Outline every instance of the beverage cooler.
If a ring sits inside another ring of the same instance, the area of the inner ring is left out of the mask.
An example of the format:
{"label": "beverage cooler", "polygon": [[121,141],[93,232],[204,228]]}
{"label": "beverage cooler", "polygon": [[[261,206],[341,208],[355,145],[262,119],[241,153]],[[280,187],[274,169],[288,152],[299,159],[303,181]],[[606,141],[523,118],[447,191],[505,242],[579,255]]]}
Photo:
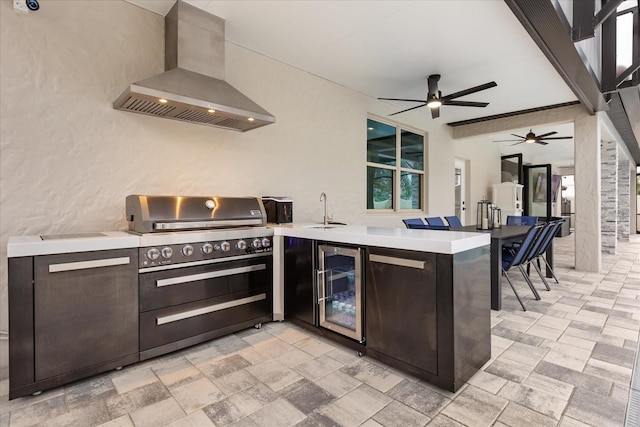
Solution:
{"label": "beverage cooler", "polygon": [[333,331],[362,343],[363,339],[362,320],[363,316],[362,297],[362,262],[361,249],[348,247],[320,244],[318,248],[317,280],[318,322],[319,326]]}

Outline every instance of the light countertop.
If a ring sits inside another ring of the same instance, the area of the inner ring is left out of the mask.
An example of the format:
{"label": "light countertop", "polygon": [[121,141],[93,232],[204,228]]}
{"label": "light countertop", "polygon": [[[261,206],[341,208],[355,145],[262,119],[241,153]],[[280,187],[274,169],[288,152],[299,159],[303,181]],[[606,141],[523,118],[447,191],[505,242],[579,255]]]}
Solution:
{"label": "light countertop", "polygon": [[8,258],[16,257],[78,252],[130,248],[138,248],[141,237],[124,231],[111,231],[94,233],[51,235],[49,240],[46,235],[44,241],[42,236],[35,235],[27,236],[13,236],[9,238],[7,246],[7,254]]}
{"label": "light countertop", "polygon": [[[186,243],[190,241],[209,241],[263,235],[288,236],[329,242],[410,250],[448,254],[453,254],[490,244],[490,236],[486,233],[465,232],[360,226],[329,225],[325,227],[321,224],[269,224],[268,227],[256,227],[247,234],[247,230],[226,230],[180,233],[161,233],[173,235],[170,243]],[[124,231],[109,231],[107,232],[45,236],[15,236],[8,238],[7,253],[9,258],[16,257],[104,250],[153,246],[164,240],[158,235],[142,236]]]}
{"label": "light countertop", "polygon": [[448,254],[454,254],[490,244],[490,235],[486,233],[463,232],[440,230],[432,230],[359,226],[351,226],[329,225],[325,228],[320,224],[293,224],[282,226],[274,226],[274,235],[303,238],[332,242],[410,250]]}

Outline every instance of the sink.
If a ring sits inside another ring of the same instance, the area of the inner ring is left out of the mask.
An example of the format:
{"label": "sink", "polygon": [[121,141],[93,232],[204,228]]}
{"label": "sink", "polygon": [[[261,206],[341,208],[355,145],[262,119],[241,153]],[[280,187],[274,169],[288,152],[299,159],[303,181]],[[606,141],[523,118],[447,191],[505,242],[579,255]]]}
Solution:
{"label": "sink", "polygon": [[329,229],[336,228],[339,226],[337,225],[332,225],[316,224],[312,224],[310,225],[306,225],[302,227],[304,228],[308,228],[325,229]]}

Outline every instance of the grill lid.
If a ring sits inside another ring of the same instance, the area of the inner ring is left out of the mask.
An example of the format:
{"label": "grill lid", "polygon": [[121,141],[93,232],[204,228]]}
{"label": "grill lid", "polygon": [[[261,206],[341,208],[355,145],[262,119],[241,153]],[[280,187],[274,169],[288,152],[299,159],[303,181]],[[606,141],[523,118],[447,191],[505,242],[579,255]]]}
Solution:
{"label": "grill lid", "polygon": [[129,230],[139,233],[147,233],[186,230],[235,227],[246,226],[266,226],[266,214],[261,200],[256,197],[209,197],[129,195],[126,199],[126,214],[129,225]]}

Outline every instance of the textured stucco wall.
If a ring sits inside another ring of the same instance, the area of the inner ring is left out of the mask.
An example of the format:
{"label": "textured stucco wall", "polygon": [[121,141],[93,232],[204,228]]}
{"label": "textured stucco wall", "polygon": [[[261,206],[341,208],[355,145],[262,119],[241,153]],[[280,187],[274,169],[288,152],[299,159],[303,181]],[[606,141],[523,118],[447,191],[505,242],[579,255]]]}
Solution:
{"label": "textured stucco wall", "polygon": [[[353,224],[401,225],[399,215],[367,215],[365,207],[366,116],[369,112],[384,117],[395,111],[395,107],[228,43],[226,47],[226,79],[276,117],[276,123],[245,134],[113,110],[112,103],[128,84],[163,71],[163,17],[124,2],[113,0],[60,0],[43,2],[39,11],[25,15],[15,13],[10,0],[0,1],[0,330],[7,330],[7,272],[6,245],[9,236],[125,229],[124,201],[127,194],[287,195],[293,198],[295,221],[320,221],[323,214],[319,194],[328,193],[329,209],[335,219]],[[454,156],[450,130],[417,111],[401,115],[404,124],[429,132],[428,209],[438,215],[453,212],[453,180]]]}

